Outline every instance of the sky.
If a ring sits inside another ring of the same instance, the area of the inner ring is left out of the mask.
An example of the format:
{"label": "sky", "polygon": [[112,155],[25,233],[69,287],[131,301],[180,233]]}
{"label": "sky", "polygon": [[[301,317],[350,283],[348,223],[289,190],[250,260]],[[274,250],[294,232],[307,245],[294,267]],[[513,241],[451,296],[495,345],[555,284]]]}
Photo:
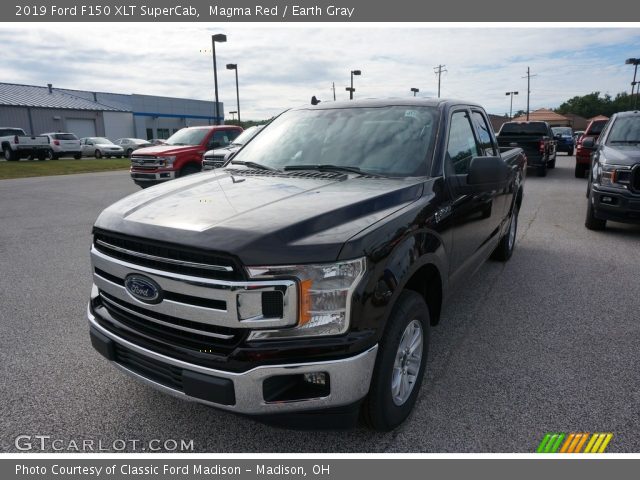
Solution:
{"label": "sky", "polygon": [[235,72],[224,69],[227,63],[238,63],[242,120],[264,120],[288,108],[309,103],[312,95],[325,102],[333,100],[332,83],[338,100],[347,100],[351,70],[361,69],[362,75],[354,78],[355,98],[409,97],[413,86],[420,89],[419,96],[432,97],[437,95],[437,78],[433,68],[440,64],[447,65],[441,79],[441,96],[479,102],[491,113],[502,115],[509,112],[509,98],[504,92],[519,91],[513,102],[513,112],[526,108],[527,66],[531,69],[531,109],[556,107],[569,98],[597,91],[612,94],[630,90],[634,67],[624,64],[625,58],[640,57],[640,28],[473,28],[378,24],[296,25],[132,23],[88,24],[5,24],[0,26],[0,43],[3,53],[3,66],[0,70],[0,82],[17,83],[106,92],[144,94],[210,100],[214,99],[211,34],[226,33],[228,42],[216,45],[220,99],[226,112],[236,109]]}

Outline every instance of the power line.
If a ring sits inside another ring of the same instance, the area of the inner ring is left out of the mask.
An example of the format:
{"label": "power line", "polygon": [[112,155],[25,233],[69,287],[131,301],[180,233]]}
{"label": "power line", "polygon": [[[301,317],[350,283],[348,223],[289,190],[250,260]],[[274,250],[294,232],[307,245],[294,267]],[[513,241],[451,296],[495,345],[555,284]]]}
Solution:
{"label": "power line", "polygon": [[526,115],[527,121],[529,121],[530,105],[530,92],[531,94],[530,85],[530,81],[531,77],[534,77],[538,75],[531,75],[529,66],[528,68],[527,66],[527,73],[526,77],[520,77],[523,78],[527,78],[527,111]]}
{"label": "power line", "polygon": [[434,67],[434,71],[438,76],[438,98],[440,98],[441,86],[441,75],[443,72],[447,72],[447,70],[443,67],[446,67],[446,65],[441,65],[441,64],[436,67]]}

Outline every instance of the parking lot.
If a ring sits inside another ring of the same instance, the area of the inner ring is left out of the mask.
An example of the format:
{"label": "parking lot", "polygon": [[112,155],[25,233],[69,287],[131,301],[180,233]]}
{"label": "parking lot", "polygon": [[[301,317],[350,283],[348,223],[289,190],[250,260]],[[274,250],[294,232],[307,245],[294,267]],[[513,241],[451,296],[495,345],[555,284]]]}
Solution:
{"label": "parking lot", "polygon": [[526,183],[516,250],[509,263],[488,262],[446,306],[439,326],[433,331],[425,381],[413,415],[399,429],[387,434],[374,433],[362,427],[346,431],[294,431],[265,425],[252,420],[167,396],[118,373],[90,345],[85,311],[91,285],[89,254],[91,225],[101,210],[114,201],[138,190],[125,171],[0,181],[0,248],[2,271],[0,278],[0,362],[2,366],[2,451],[15,451],[14,438],[19,435],[46,435],[65,440],[100,439],[109,444],[117,439],[193,439],[196,452],[533,452],[546,432],[613,432],[608,452],[636,452],[640,450],[639,338],[640,258],[638,251],[640,227],[610,222],[604,232],[591,232],[584,227],[586,181],[573,178],[574,158],[560,154],[557,168],[541,179],[530,173]]}

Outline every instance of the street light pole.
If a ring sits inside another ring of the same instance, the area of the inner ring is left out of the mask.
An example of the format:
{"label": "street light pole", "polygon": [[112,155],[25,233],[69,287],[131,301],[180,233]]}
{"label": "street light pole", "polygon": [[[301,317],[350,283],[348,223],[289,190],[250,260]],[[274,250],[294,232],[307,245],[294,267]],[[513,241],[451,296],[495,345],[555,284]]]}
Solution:
{"label": "street light pole", "polygon": [[215,46],[216,42],[222,43],[227,41],[227,37],[223,34],[212,35],[212,47],[213,65],[214,75],[215,97],[215,117],[214,124],[219,126],[220,122],[219,101],[219,97],[217,75],[216,54],[215,50]]}
{"label": "street light pole", "polygon": [[410,90],[412,93],[413,91],[413,93],[414,98],[419,91],[419,88],[412,87]]}
{"label": "street light pole", "polygon": [[239,124],[241,120],[240,115],[240,108],[239,93],[238,72],[238,65],[236,64],[227,64],[226,67],[229,70],[235,70],[236,84],[237,102],[237,106],[238,122]]}
{"label": "street light pole", "polygon": [[510,110],[509,117],[510,119],[514,118],[512,116],[513,98],[514,95],[518,95],[518,91],[513,91],[509,92],[505,92],[507,93],[504,95],[510,96]]}
{"label": "street light pole", "polygon": [[350,88],[347,88],[347,89],[350,93],[350,100],[353,100],[353,95],[355,90],[353,86],[353,76],[356,75],[358,76],[361,75],[361,71],[359,70],[353,70],[349,73],[351,73],[351,79]]}
{"label": "street light pole", "polygon": [[[635,110],[637,107],[637,100],[638,92],[636,91],[635,97],[634,94],[634,88],[638,83],[636,79],[638,64],[640,64],[640,58],[630,58],[625,61],[625,64],[631,64],[635,66],[633,80],[631,86],[632,84],[632,89],[631,94],[633,101],[633,109]],[[640,89],[640,87],[637,88]]]}

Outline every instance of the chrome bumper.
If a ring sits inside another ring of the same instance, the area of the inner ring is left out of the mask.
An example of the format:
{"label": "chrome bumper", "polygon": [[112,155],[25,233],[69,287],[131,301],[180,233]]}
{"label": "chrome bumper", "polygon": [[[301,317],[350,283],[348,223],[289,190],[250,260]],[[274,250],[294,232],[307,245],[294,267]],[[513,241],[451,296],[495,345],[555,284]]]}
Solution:
{"label": "chrome bumper", "polygon": [[[116,361],[112,362],[118,368],[136,379],[171,395],[188,400],[239,413],[255,415],[324,409],[352,404],[363,398],[368,393],[378,348],[377,344],[368,350],[355,356],[339,360],[294,364],[260,366],[243,373],[236,373],[213,369],[181,361],[143,348],[115,335],[99,325],[88,306],[88,317],[90,326],[109,339],[138,354],[176,367],[206,375],[231,380],[235,390],[235,403],[231,405],[224,405],[189,396],[183,392],[158,383],[126,368]],[[266,402],[263,395],[263,380],[274,376],[302,374],[312,372],[328,372],[330,380],[330,393],[325,397],[286,402]]]}

